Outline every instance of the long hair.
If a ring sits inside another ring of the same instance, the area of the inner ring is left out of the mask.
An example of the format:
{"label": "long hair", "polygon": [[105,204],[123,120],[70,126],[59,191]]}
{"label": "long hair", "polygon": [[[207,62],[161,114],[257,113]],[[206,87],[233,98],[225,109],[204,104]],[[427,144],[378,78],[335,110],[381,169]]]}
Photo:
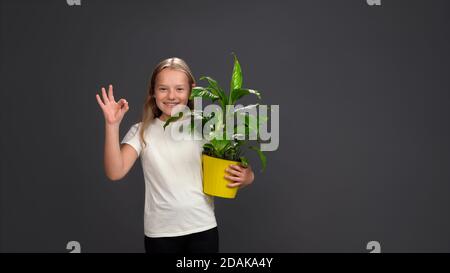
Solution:
{"label": "long hair", "polygon": [[[146,147],[146,144],[144,136],[145,130],[154,119],[161,116],[162,112],[157,106],[155,98],[155,88],[157,75],[164,69],[171,69],[180,71],[185,73],[188,78],[189,84],[189,97],[192,90],[192,85],[196,83],[193,75],[189,67],[185,61],[181,59],[176,57],[172,57],[164,60],[159,63],[155,68],[152,74],[149,85],[147,91],[147,96],[143,108],[140,130],[139,132],[140,136],[140,140]],[[193,108],[193,100],[189,99],[187,105],[191,111]]]}

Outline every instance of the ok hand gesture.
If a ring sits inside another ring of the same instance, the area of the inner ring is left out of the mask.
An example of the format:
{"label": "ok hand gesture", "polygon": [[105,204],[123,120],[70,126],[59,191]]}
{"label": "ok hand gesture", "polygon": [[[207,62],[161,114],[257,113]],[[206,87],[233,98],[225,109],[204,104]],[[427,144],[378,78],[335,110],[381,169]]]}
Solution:
{"label": "ok hand gesture", "polygon": [[117,103],[114,99],[113,93],[113,89],[112,85],[109,85],[108,96],[104,87],[101,88],[103,100],[103,102],[98,94],[96,94],[96,99],[102,110],[105,118],[105,122],[109,125],[119,125],[125,114],[129,109],[128,103],[124,98],[120,99]]}

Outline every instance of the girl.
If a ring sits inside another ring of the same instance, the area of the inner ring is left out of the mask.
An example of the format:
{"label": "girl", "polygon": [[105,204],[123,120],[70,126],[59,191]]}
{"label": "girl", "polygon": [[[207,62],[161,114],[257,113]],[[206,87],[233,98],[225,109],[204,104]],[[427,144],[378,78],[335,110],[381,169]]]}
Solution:
{"label": "girl", "polygon": [[[113,88],[110,84],[107,95],[105,88],[101,88],[102,98],[96,93],[97,101],[103,112],[105,119],[105,138],[104,165],[106,176],[113,181],[122,179],[129,171],[138,157],[140,157],[145,180],[144,239],[145,252],[150,253],[215,253],[219,251],[219,241],[217,223],[215,218],[213,197],[202,193],[202,168],[201,157],[203,141],[189,140],[174,140],[170,134],[170,127],[179,122],[184,122],[190,119],[183,119],[171,124],[164,130],[163,125],[170,116],[173,108],[177,105],[187,105],[192,111],[193,103],[189,98],[192,89],[195,85],[195,80],[188,66],[182,59],[174,57],[161,61],[153,71],[143,110],[142,120],[131,127],[119,144],[119,125],[129,108],[128,102],[123,98],[116,102],[113,95]],[[230,165],[225,176],[230,182],[229,187],[245,187],[253,182],[254,174],[250,166],[246,168],[236,165]]]}

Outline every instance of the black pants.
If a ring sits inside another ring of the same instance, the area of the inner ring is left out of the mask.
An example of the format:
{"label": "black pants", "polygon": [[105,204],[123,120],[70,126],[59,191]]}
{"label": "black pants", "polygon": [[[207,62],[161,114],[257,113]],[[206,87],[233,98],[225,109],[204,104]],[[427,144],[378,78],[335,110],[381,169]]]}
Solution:
{"label": "black pants", "polygon": [[173,237],[165,237],[153,238],[145,236],[145,252],[148,253],[219,253],[219,241],[218,230],[217,226],[213,228],[205,231],[204,231],[186,235]]}

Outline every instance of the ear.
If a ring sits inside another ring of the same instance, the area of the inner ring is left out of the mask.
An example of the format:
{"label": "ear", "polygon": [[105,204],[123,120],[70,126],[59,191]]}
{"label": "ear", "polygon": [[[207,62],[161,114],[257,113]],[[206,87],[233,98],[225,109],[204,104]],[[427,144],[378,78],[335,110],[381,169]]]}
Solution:
{"label": "ear", "polygon": [[194,82],[192,85],[192,88],[196,86]]}

